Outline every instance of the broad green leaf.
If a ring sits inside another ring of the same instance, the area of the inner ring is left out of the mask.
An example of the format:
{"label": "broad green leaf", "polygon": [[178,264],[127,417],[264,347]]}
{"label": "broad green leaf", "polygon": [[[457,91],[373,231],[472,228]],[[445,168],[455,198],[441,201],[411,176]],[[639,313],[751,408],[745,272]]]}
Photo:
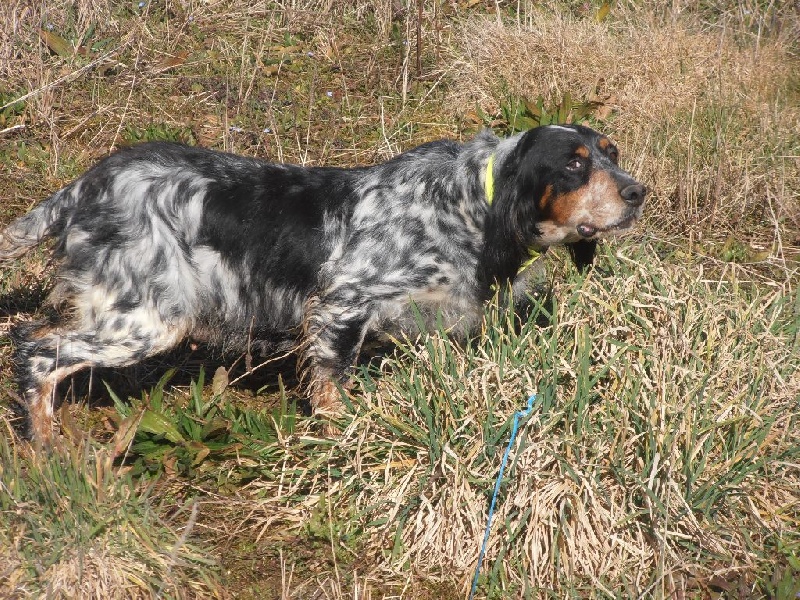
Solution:
{"label": "broad green leaf", "polygon": [[139,430],[158,435],[162,435],[168,440],[177,444],[185,441],[183,437],[177,429],[172,421],[164,415],[150,410],[145,410],[142,416],[139,426]]}
{"label": "broad green leaf", "polygon": [[50,50],[62,57],[66,57],[71,56],[74,52],[73,46],[69,42],[59,35],[51,31],[44,29],[40,29],[39,32],[40,37]]}
{"label": "broad green leaf", "polygon": [[611,3],[605,2],[597,11],[595,17],[597,22],[602,22],[609,16],[611,8]]}

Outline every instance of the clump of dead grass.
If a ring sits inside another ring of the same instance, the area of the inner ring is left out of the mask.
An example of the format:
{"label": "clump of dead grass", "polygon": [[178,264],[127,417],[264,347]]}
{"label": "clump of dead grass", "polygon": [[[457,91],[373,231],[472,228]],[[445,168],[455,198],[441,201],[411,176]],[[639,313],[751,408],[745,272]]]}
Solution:
{"label": "clump of dead grass", "polygon": [[459,80],[470,81],[472,85],[455,87],[452,91],[455,104],[465,113],[478,101],[491,108],[510,94],[532,98],[542,95],[547,98],[559,98],[567,92],[580,99],[596,95],[611,102],[617,113],[611,124],[618,131],[640,131],[660,119],[684,113],[697,103],[727,100],[757,114],[778,98],[792,74],[794,58],[784,36],[761,40],[757,48],[739,43],[735,26],[711,27],[689,11],[685,15],[678,11],[665,15],[620,6],[613,9],[612,16],[604,22],[576,18],[560,12],[540,12],[525,26],[512,27],[489,19],[467,21],[453,57],[459,64]]}
{"label": "clump of dead grass", "polygon": [[[755,36],[732,17],[709,24],[697,8],[661,12],[623,5],[614,7],[604,23],[555,11],[538,11],[524,24],[514,27],[488,19],[467,21],[452,56],[458,66],[456,80],[470,84],[451,87],[452,104],[462,115],[478,104],[491,113],[511,97],[543,98],[556,103],[567,93],[578,99],[595,99],[613,107],[614,113],[598,126],[619,140],[628,165],[653,191],[650,214],[659,214],[658,227],[663,231],[720,239],[733,234],[769,249],[779,242],[780,230],[795,238],[800,220],[795,195],[784,191],[797,189],[798,111],[795,78],[798,63],[788,38],[796,28],[776,29],[773,36]],[[790,10],[782,17],[792,24]]]}

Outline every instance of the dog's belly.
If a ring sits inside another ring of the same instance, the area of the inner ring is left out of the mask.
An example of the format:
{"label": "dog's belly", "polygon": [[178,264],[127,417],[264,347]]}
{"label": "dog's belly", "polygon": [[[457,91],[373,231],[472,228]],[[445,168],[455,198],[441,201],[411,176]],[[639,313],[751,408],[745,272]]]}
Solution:
{"label": "dog's belly", "polygon": [[449,289],[442,288],[441,293],[423,299],[407,297],[397,302],[383,313],[370,329],[370,332],[383,338],[400,338],[406,336],[414,338],[421,333],[442,330],[460,339],[473,332],[480,321],[482,313],[482,303],[464,301],[472,295],[462,296]]}
{"label": "dog's belly", "polygon": [[208,246],[194,248],[193,257],[197,275],[197,310],[197,323],[192,333],[193,337],[225,342],[225,346],[240,346],[248,341],[257,340],[270,343],[277,340],[267,338],[285,338],[296,335],[302,322],[303,308],[308,295],[308,290],[289,287],[274,279],[265,281],[251,273],[225,261],[220,253]]}

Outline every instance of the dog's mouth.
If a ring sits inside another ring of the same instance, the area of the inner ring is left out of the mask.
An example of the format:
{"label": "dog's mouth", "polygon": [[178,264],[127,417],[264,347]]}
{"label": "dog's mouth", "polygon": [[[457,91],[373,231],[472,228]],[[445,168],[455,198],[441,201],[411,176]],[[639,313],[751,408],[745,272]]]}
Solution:
{"label": "dog's mouth", "polygon": [[604,233],[608,233],[621,232],[631,228],[637,220],[637,215],[631,212],[628,216],[617,222],[605,227],[598,227],[589,223],[581,223],[576,228],[578,234],[583,238],[588,239]]}

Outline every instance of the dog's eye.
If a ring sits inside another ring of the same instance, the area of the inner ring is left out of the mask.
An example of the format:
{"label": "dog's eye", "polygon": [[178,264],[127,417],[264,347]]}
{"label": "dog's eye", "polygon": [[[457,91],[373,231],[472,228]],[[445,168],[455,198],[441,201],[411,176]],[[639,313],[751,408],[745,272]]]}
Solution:
{"label": "dog's eye", "polygon": [[617,163],[619,158],[619,154],[616,148],[611,148],[609,151],[608,155],[612,162]]}
{"label": "dog's eye", "polygon": [[577,158],[573,158],[567,163],[566,168],[571,171],[575,171],[580,170],[584,167],[585,163],[583,159]]}

